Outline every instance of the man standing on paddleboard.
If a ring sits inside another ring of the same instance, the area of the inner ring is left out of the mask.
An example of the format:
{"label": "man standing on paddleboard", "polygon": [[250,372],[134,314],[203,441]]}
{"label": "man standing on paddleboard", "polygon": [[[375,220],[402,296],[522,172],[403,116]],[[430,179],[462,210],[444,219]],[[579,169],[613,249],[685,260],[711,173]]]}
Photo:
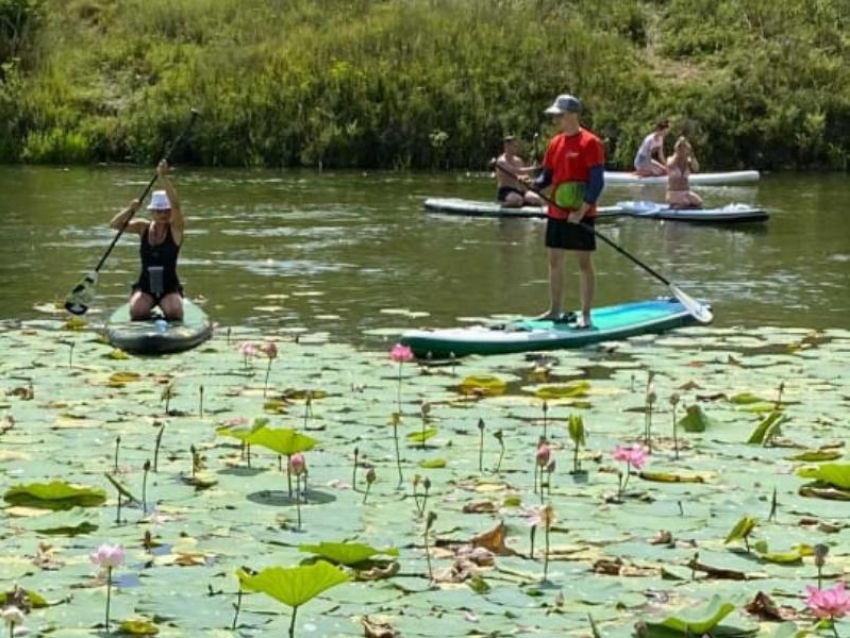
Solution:
{"label": "man standing on paddleboard", "polygon": [[582,316],[576,327],[591,328],[591,308],[594,292],[594,272],[591,256],[596,247],[595,235],[591,232],[596,216],[596,203],[604,186],[604,148],[599,138],[579,125],[579,115],[582,109],[581,100],[571,95],[562,93],[545,112],[553,116],[561,132],[550,141],[545,155],[541,172],[533,183],[537,191],[552,185],[551,198],[556,205],[549,203],[545,243],[548,250],[550,297],[550,309],[539,318],[556,321],[563,320],[562,312],[563,272],[567,251],[575,251],[580,269]]}

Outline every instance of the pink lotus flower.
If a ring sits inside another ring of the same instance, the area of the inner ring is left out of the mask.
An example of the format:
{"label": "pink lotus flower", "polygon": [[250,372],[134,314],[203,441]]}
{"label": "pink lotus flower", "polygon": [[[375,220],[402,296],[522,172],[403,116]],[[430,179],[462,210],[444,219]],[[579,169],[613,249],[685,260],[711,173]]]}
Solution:
{"label": "pink lotus flower", "polygon": [[89,555],[92,563],[103,569],[108,569],[118,567],[123,563],[125,555],[123,548],[119,545],[112,546],[107,544],[103,544],[94,552]]}
{"label": "pink lotus flower", "polygon": [[289,459],[289,469],[291,474],[297,477],[306,472],[307,467],[305,457],[300,453],[295,453]]}
{"label": "pink lotus flower", "polygon": [[270,359],[277,358],[278,354],[278,349],[276,343],[270,341],[266,341],[258,347],[258,351],[264,354]]}
{"label": "pink lotus flower", "polygon": [[613,458],[618,461],[625,462],[639,470],[645,465],[648,456],[646,448],[638,443],[631,446],[617,446],[613,454]]}
{"label": "pink lotus flower", "polygon": [[844,617],[850,610],[850,596],[846,590],[844,582],[839,582],[834,588],[821,590],[811,585],[807,586],[809,595],[806,601],[807,606],[815,617],[821,619],[831,618],[831,619]]}
{"label": "pink lotus flower", "polygon": [[260,352],[260,350],[256,344],[251,342],[240,342],[237,348],[239,353],[246,357],[257,356]]}
{"label": "pink lotus flower", "polygon": [[544,443],[544,444],[539,445],[536,455],[536,459],[537,463],[540,467],[545,468],[548,464],[550,460],[551,454],[551,450],[549,446]]}
{"label": "pink lotus flower", "polygon": [[401,363],[413,360],[414,356],[412,351],[409,347],[402,344],[396,344],[390,352],[390,358],[395,362]]}

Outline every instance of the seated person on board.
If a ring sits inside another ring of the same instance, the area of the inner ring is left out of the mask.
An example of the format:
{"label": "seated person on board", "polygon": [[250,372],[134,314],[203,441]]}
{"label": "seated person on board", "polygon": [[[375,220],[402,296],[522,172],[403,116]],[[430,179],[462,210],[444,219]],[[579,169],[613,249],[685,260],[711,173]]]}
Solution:
{"label": "seated person on board", "polygon": [[674,154],[670,156],[667,163],[668,179],[666,198],[666,203],[672,208],[680,209],[685,208],[702,208],[703,200],[689,189],[689,174],[699,170],[699,165],[693,154],[692,147],[686,138],[682,136],[677,139],[674,148]]}
{"label": "seated person on board", "polygon": [[504,140],[503,152],[496,160],[497,165],[501,166],[506,170],[496,169],[495,174],[498,186],[497,199],[503,207],[542,206],[544,201],[537,195],[508,174],[505,171],[521,176],[532,175],[537,172],[537,168],[528,166],[517,154],[518,144],[515,136],[506,136]]}
{"label": "seated person on board", "polygon": [[657,124],[655,130],[645,137],[638,150],[634,160],[634,166],[635,172],[639,177],[658,176],[663,176],[668,172],[665,163],[663,144],[665,137],[669,130],[669,123],[666,119]]}

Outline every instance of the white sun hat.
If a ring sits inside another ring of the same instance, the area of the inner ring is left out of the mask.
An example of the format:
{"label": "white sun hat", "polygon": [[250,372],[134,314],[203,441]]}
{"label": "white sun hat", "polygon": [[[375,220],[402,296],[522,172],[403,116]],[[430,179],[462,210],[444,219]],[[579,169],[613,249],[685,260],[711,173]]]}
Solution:
{"label": "white sun hat", "polygon": [[166,191],[162,190],[156,190],[158,191],[153,191],[150,203],[147,208],[149,210],[171,210],[171,204],[168,198]]}

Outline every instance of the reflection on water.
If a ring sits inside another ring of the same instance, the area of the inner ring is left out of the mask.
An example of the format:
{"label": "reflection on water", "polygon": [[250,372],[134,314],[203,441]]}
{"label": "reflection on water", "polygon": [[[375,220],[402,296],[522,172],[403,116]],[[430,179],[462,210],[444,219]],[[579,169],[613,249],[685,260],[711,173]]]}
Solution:
{"label": "reflection on water", "polygon": [[[539,312],[547,302],[546,265],[543,247],[544,223],[537,220],[495,220],[440,216],[423,213],[420,202],[429,195],[490,199],[494,190],[488,175],[435,175],[178,170],[175,176],[188,218],[187,238],[179,268],[189,294],[206,300],[208,311],[222,324],[249,324],[271,330],[298,326],[330,332],[336,339],[357,340],[367,328],[455,325],[458,317]],[[600,224],[599,228],[692,294],[713,302],[718,326],[787,325],[817,327],[849,327],[850,222],[842,210],[850,189],[844,176],[774,175],[753,186],[699,188],[710,206],[737,201],[760,205],[773,214],[769,224],[723,228],[625,218]],[[57,168],[0,167],[0,284],[4,318],[35,317],[34,304],[63,297],[69,287],[94,265],[111,237],[105,221],[144,186],[150,171],[124,168]],[[665,294],[666,288],[602,244],[596,256],[599,304],[613,303]],[[136,237],[123,238],[102,274],[97,303],[105,309],[121,303],[138,266]],[[661,199],[664,191],[660,187],[607,188],[603,203],[629,199]],[[395,307],[428,314],[417,318],[379,312]],[[577,275],[569,273],[570,307],[577,302]]]}

